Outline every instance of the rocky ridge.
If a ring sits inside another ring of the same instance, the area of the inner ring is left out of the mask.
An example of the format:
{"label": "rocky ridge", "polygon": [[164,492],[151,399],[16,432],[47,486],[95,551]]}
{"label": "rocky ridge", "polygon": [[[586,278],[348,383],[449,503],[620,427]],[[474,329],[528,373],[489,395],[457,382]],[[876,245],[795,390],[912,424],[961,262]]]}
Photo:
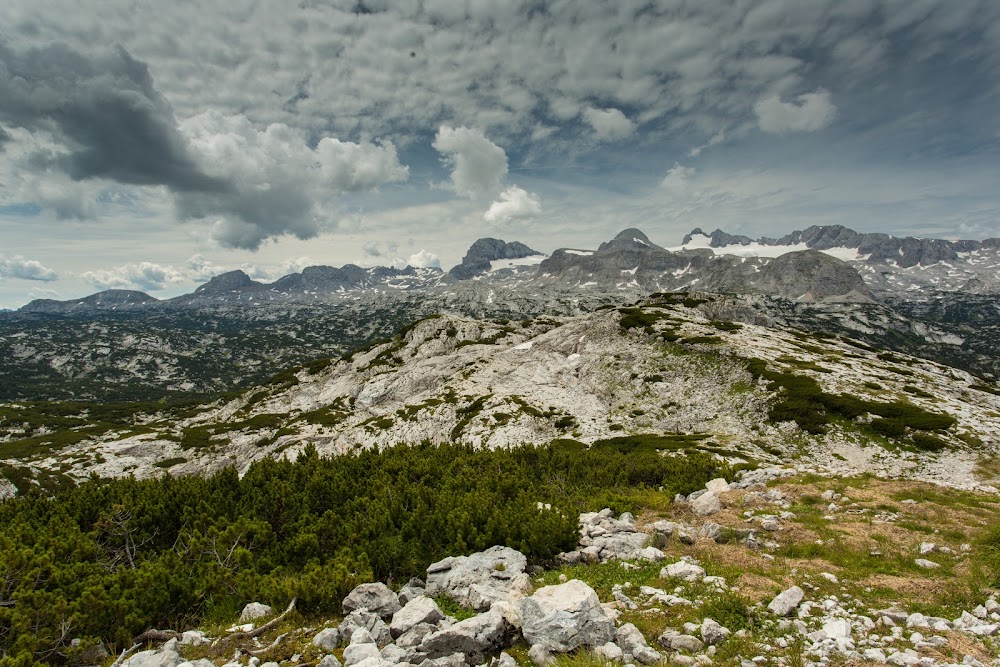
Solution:
{"label": "rocky ridge", "polygon": [[[999,395],[967,373],[922,359],[882,353],[843,339],[790,330],[731,300],[667,295],[640,308],[603,310],[570,318],[547,318],[505,324],[452,317],[433,317],[407,328],[397,337],[350,356],[304,367],[230,399],[188,409],[187,415],[148,412],[110,429],[52,449],[45,431],[25,431],[16,406],[9,406],[2,437],[16,451],[25,451],[19,442],[28,437],[37,449],[7,459],[9,464],[85,477],[93,472],[103,476],[204,473],[234,464],[240,469],[267,455],[293,457],[308,445],[325,454],[341,454],[361,449],[444,441],[494,448],[571,438],[587,446],[625,436],[657,436],[661,446],[708,451],[731,460],[778,461],[794,455],[842,474],[870,473],[931,480],[946,484],[975,487],[975,463],[1000,443]],[[894,448],[864,431],[869,416],[816,433],[803,432],[794,422],[771,419],[769,412],[780,394],[747,370],[754,359],[777,372],[810,378],[826,392],[869,400],[895,399],[932,413],[949,415],[956,423],[934,433],[935,452]]]}

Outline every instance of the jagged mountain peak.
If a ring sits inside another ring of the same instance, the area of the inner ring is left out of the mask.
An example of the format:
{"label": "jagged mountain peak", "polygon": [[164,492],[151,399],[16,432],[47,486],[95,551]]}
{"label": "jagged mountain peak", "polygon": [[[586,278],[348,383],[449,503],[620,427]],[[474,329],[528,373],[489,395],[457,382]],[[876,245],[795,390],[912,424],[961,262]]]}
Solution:
{"label": "jagged mountain peak", "polygon": [[448,274],[451,278],[459,280],[467,280],[490,271],[493,267],[493,263],[502,260],[514,260],[532,257],[542,257],[543,253],[537,251],[520,242],[506,242],[500,239],[486,237],[476,240],[470,247],[460,264],[452,268]]}

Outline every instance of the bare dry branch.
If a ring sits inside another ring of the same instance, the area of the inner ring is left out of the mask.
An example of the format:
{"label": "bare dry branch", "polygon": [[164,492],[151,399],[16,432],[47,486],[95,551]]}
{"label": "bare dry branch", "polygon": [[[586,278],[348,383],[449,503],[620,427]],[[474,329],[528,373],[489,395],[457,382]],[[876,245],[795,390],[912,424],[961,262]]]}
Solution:
{"label": "bare dry branch", "polygon": [[123,650],[119,656],[111,666],[112,667],[120,667],[128,656],[129,656],[139,648],[143,645],[138,643],[137,643],[128,649]]}

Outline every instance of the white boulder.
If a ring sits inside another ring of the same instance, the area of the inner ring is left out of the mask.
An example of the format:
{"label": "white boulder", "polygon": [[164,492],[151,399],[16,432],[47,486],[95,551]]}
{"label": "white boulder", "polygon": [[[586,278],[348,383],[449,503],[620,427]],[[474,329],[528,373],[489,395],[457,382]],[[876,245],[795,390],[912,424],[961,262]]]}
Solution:
{"label": "white boulder", "polygon": [[520,610],[523,636],[531,646],[540,645],[547,651],[561,653],[572,651],[582,646],[591,647],[601,646],[614,639],[615,635],[614,625],[602,606],[596,593],[585,583],[575,579],[559,585],[544,587],[520,601]]}

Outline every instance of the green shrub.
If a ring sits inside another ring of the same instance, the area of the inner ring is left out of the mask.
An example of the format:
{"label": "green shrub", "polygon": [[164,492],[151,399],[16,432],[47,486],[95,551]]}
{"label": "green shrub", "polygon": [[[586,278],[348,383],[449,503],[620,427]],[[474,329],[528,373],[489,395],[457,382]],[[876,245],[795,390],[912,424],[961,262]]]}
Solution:
{"label": "green shrub", "polygon": [[[634,498],[689,493],[716,476],[730,476],[733,471],[702,453],[666,458],[653,449],[588,448],[562,440],[554,446],[485,451],[459,446],[399,447],[324,460],[310,447],[294,462],[266,459],[253,463],[242,478],[231,468],[207,477],[91,480],[49,497],[31,492],[0,503],[0,569],[4,600],[17,600],[14,606],[0,606],[0,655],[23,655],[36,664],[59,663],[69,640],[61,630],[68,622],[77,638],[103,641],[113,653],[131,645],[133,636],[149,628],[189,629],[211,619],[228,622],[246,601],[259,600],[282,608],[295,596],[304,612],[339,613],[341,600],[356,584],[370,579],[396,583],[423,574],[432,561],[501,544],[523,551],[532,563],[545,563],[577,542],[577,513],[601,508],[611,500],[615,511],[636,510]],[[538,510],[537,502],[552,503],[553,511]]]}

